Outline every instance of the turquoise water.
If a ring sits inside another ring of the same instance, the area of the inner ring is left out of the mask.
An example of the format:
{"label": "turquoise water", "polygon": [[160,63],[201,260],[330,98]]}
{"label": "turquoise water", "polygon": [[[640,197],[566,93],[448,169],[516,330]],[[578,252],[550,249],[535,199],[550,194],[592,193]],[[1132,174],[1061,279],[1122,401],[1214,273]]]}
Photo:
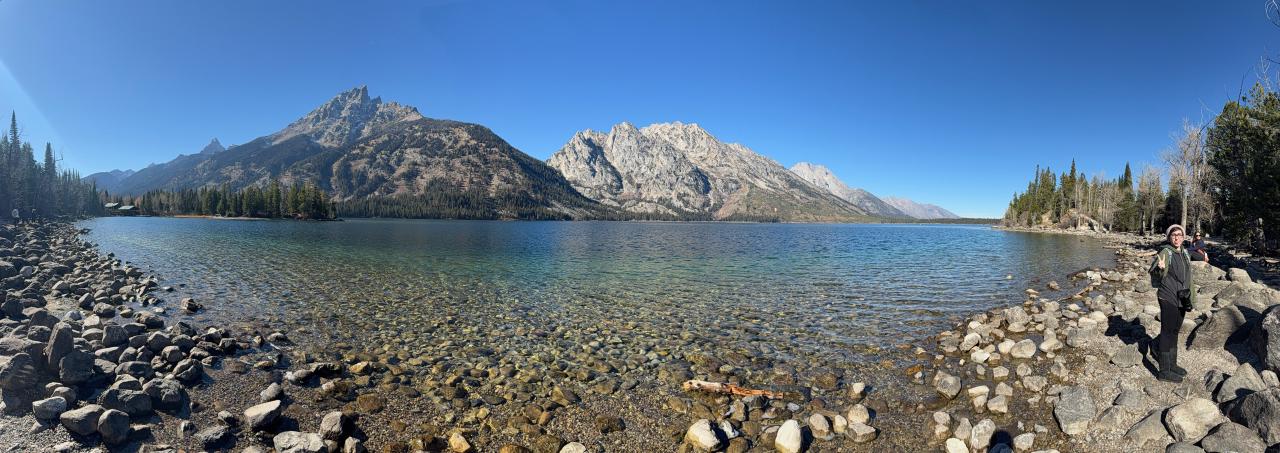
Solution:
{"label": "turquoise water", "polygon": [[438,342],[445,332],[473,333],[480,344],[485,330],[610,327],[657,338],[684,333],[695,334],[687,343],[760,342],[787,344],[784,356],[833,355],[847,358],[935,333],[962,314],[1022,301],[1024,289],[1057,280],[1068,290],[1067,274],[1088,267],[1110,265],[1113,254],[1095,241],[1074,236],[1016,233],[969,225],[880,225],[362,220],[315,222],[110,217],[82,222],[100,248],[161,277],[164,285],[183,286],[169,299],[189,295],[206,302],[209,310],[198,317],[203,321],[250,321],[303,327],[324,342],[351,342],[372,349],[417,351],[416,344]]}

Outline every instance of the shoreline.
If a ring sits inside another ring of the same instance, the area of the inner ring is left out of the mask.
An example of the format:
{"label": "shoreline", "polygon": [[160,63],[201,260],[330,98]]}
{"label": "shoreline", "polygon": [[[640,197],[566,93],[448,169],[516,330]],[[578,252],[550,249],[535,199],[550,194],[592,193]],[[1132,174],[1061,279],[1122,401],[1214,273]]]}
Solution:
{"label": "shoreline", "polygon": [[[697,393],[682,394],[690,399],[661,403],[669,411],[674,404],[686,407],[652,417],[675,418],[674,429],[661,428],[659,436],[680,441],[680,451],[701,451],[690,446],[709,439],[707,433],[721,441],[717,451],[769,451],[780,437],[789,438],[794,427],[813,450],[823,451],[837,445],[857,451],[902,448],[939,448],[945,440],[933,438],[921,444],[917,433],[940,432],[941,423],[932,422],[935,411],[947,412],[947,434],[972,445],[975,425],[980,427],[977,442],[989,426],[1010,435],[987,439],[986,443],[1001,442],[1013,446],[1028,433],[1035,448],[1085,449],[1076,438],[1062,434],[1053,413],[1066,381],[1058,378],[1075,372],[1095,372],[1082,384],[1098,395],[1093,401],[1102,401],[1109,390],[1098,385],[1103,382],[1114,383],[1104,360],[1116,337],[1079,335],[1081,324],[1098,324],[1097,315],[1083,314],[1113,310],[1097,299],[1110,289],[1117,293],[1132,291],[1136,278],[1132,278],[1134,249],[1129,243],[1121,247],[1115,267],[1096,272],[1097,285],[1091,285],[1063,308],[1058,302],[1042,299],[1032,290],[1021,304],[1015,303],[968,315],[960,325],[931,336],[927,346],[901,355],[914,355],[916,363],[901,371],[885,368],[882,374],[837,377],[830,391],[815,387],[815,399],[802,398],[791,402],[727,398]],[[232,416],[256,401],[256,391],[274,381],[283,387],[292,401],[283,412],[299,429],[316,431],[315,418],[321,411],[346,408],[348,416],[375,434],[381,445],[370,446],[393,449],[434,446],[444,448],[457,433],[467,442],[482,442],[486,437],[458,422],[433,426],[434,434],[407,440],[382,426],[365,426],[386,417],[375,414],[385,406],[396,405],[380,392],[367,392],[345,403],[332,397],[334,389],[330,384],[347,382],[339,376],[362,377],[369,368],[378,368],[380,362],[357,361],[349,363],[302,360],[281,360],[300,354],[287,344],[283,334],[263,330],[244,337],[244,344],[257,346],[204,367],[211,378],[191,390],[192,400],[206,400],[211,408],[227,407]],[[552,414],[548,428],[570,422],[586,429],[594,424],[615,422],[591,418],[599,404],[612,400],[586,392],[563,398],[559,408],[543,406],[537,415]],[[152,441],[194,446],[193,437],[178,430],[181,419],[161,417],[149,431]],[[613,451],[602,444],[585,442],[584,450],[563,450],[575,445],[545,433],[528,437],[533,451]],[[1037,344],[1028,359],[1010,358],[1001,339],[1020,336]],[[195,412],[190,418],[201,428],[215,428],[226,423],[208,409]],[[270,445],[255,430],[235,431],[239,446]],[[1020,332],[999,323],[1020,308],[1028,318]],[[738,421],[733,414],[722,419],[729,424],[726,430],[720,415],[738,409],[746,414]],[[626,430],[645,429],[624,413]],[[957,392],[940,398],[936,389],[940,383]],[[688,374],[664,380],[679,394],[679,381]],[[971,349],[960,352],[972,333],[979,333]],[[1043,334],[1044,328],[1062,330],[1066,335],[1052,334],[1053,340]],[[473,444],[481,451],[493,451],[497,444]],[[1092,451],[1132,451],[1129,445],[1109,450],[1106,446]],[[377,408],[373,414],[361,414],[351,408]],[[895,384],[905,384],[910,388],[896,395]],[[1005,367],[1006,378],[996,379],[999,367]],[[980,357],[986,364],[980,369],[972,364]],[[780,423],[785,419],[797,420],[795,426]],[[959,387],[988,390],[959,392]],[[710,421],[705,426],[697,420],[699,415]],[[1114,442],[1099,432],[1099,441]],[[1120,277],[1113,281],[1103,276],[1108,273]],[[327,374],[326,379],[314,380],[316,374]],[[517,442],[504,451],[530,451],[515,449]],[[281,340],[277,348],[269,337]],[[1095,448],[1103,444],[1093,443],[1086,446]],[[967,437],[963,435],[969,418]],[[273,360],[265,364],[256,359]],[[543,428],[528,432],[547,432]],[[555,388],[558,394],[568,389]]]}

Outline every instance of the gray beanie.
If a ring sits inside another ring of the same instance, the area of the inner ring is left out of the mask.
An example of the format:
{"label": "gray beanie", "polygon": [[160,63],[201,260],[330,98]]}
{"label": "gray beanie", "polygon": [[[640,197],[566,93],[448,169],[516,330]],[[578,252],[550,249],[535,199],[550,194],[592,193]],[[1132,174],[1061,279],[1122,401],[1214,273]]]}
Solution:
{"label": "gray beanie", "polygon": [[1170,236],[1175,229],[1181,231],[1185,232],[1184,228],[1180,225],[1178,224],[1173,224],[1168,227],[1166,231],[1166,237]]}

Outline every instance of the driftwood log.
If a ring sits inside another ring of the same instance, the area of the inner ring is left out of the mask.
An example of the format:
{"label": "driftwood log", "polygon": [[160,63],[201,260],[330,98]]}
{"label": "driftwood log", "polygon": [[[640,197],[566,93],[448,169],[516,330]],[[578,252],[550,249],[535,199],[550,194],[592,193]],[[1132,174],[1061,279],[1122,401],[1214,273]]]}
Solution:
{"label": "driftwood log", "polygon": [[730,383],[695,380],[687,380],[682,385],[683,390],[687,392],[698,391],[743,396],[751,396],[753,395],[764,396],[771,399],[780,399],[784,398],[784,393],[774,391],[758,389],[749,389]]}

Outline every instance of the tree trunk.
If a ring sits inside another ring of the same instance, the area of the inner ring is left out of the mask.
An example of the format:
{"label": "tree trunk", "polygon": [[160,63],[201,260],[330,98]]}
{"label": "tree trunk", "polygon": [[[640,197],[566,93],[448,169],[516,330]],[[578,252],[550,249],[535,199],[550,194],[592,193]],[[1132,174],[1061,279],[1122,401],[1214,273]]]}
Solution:
{"label": "tree trunk", "polygon": [[1180,225],[1183,225],[1185,231],[1186,222],[1187,218],[1187,191],[1183,189],[1183,195],[1181,198],[1181,218]]}

